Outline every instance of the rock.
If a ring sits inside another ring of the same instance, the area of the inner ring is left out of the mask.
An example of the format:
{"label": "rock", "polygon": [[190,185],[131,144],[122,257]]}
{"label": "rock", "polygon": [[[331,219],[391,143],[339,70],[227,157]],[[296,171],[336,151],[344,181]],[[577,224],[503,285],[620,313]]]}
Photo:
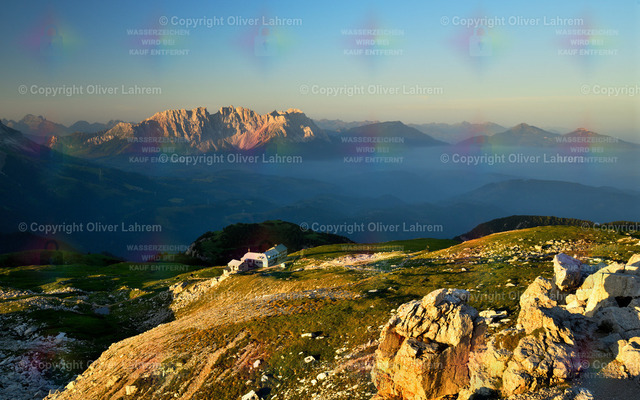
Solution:
{"label": "rock", "polygon": [[188,285],[190,283],[186,281],[180,281],[170,286],[169,289],[174,295],[180,294]]}
{"label": "rock", "polygon": [[628,261],[626,265],[626,267],[640,267],[640,254],[634,254]]}
{"label": "rock", "polygon": [[500,324],[496,322],[503,319],[507,316],[507,311],[496,312],[495,310],[484,310],[479,313],[480,317],[484,318],[484,323],[490,327],[499,326]]}
{"label": "rock", "polygon": [[468,291],[453,289],[440,289],[430,293],[422,299],[403,304],[382,330],[380,344],[376,352],[376,359],[372,372],[372,378],[381,398],[427,399],[456,394],[469,383],[468,363],[470,350],[478,345],[484,331],[484,325],[476,310],[465,303],[469,296]]}
{"label": "rock", "polygon": [[629,338],[636,336],[635,331],[640,330],[640,309],[628,307],[622,307],[614,306],[600,309],[594,318],[598,324],[606,329],[611,329],[613,332],[618,333],[623,337]]}
{"label": "rock", "polygon": [[261,362],[261,360],[257,359],[259,360],[254,361],[253,366],[253,368],[258,368],[260,366]]}
{"label": "rock", "polygon": [[251,391],[243,396],[242,396],[241,400],[260,400],[259,396],[258,396],[254,390],[251,390]]}
{"label": "rock", "polygon": [[134,395],[137,391],[138,389],[136,386],[132,385],[127,385],[129,386],[125,386],[125,394],[128,396]]}
{"label": "rock", "polygon": [[513,394],[519,394],[523,393],[527,391],[531,385],[532,381],[532,377],[524,372],[518,371],[513,367],[505,372],[502,378],[504,390],[506,393]]}
{"label": "rock", "polygon": [[107,382],[105,386],[108,388],[112,387],[119,379],[118,377],[114,376],[110,376],[107,380]]}
{"label": "rock", "polygon": [[310,363],[316,361],[316,359],[312,356],[308,356],[304,358],[304,362],[306,363]]}
{"label": "rock", "polygon": [[[467,395],[471,399],[475,395],[488,397],[491,393],[482,393],[488,391],[496,393],[502,385],[502,377],[508,362],[512,355],[513,351],[519,340],[524,334],[522,330],[517,330],[512,328],[500,332],[491,337],[485,346],[480,347],[475,351],[470,353],[469,363],[470,377],[470,382]],[[513,347],[504,344],[509,342],[514,342]]]}
{"label": "rock", "polygon": [[66,333],[62,332],[61,332],[55,337],[54,342],[55,344],[59,344],[64,341],[66,340]]}
{"label": "rock", "polygon": [[593,289],[596,278],[597,280],[595,273],[586,277],[582,284],[576,291],[575,295],[578,301],[587,301]]}
{"label": "rock", "polygon": [[503,395],[508,396],[524,393],[540,387],[548,386],[552,383],[565,381],[574,378],[583,369],[580,361],[578,348],[568,344],[556,341],[553,337],[541,333],[526,336],[520,341],[503,375]]}
{"label": "rock", "polygon": [[[580,355],[581,343],[592,335],[597,325],[578,313],[572,314],[565,309],[566,293],[561,292],[553,281],[538,277],[529,286],[520,298],[520,312],[518,316],[518,329],[510,329],[497,333],[487,342],[487,346],[471,353],[469,362],[470,378],[469,393],[480,395],[484,391],[501,392],[502,396],[507,397],[531,392],[547,386],[573,379],[583,370]],[[571,296],[571,303],[580,304],[576,296]]]}
{"label": "rock", "polygon": [[640,377],[640,337],[635,337],[627,341],[622,340],[618,341],[618,346],[619,350],[615,360],[619,362],[625,367],[628,374],[632,377]]}
{"label": "rock", "polygon": [[579,297],[587,299],[587,303],[584,314],[590,317],[595,315],[600,308],[615,305],[613,301],[615,298],[628,297],[630,301],[634,297],[640,297],[640,276],[624,273],[624,266],[614,264],[599,271],[589,277],[592,278],[588,284],[593,288],[581,288]]}
{"label": "rock", "polygon": [[316,378],[319,381],[325,380],[327,377],[326,373],[321,373],[317,375]]}
{"label": "rock", "polygon": [[592,400],[595,398],[592,394],[588,389],[580,387],[576,387],[565,390],[564,394],[556,397],[552,400]]}
{"label": "rock", "polygon": [[582,263],[578,260],[563,253],[560,253],[555,256],[553,260],[555,280],[557,287],[564,291],[575,289],[580,285],[582,277],[581,271],[582,267]]}
{"label": "rock", "polygon": [[539,329],[545,329],[549,335],[553,337],[556,341],[561,340],[569,344],[573,344],[574,340],[574,335],[566,324],[572,314],[556,306],[558,305],[557,299],[565,299],[559,291],[555,284],[539,276],[525,291],[520,299],[520,304],[521,310],[518,317],[518,323],[525,331],[528,335]]}

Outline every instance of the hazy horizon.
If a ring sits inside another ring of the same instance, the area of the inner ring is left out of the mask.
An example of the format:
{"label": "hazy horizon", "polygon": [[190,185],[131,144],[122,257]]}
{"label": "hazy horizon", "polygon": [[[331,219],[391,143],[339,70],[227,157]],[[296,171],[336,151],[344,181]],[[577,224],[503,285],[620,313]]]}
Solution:
{"label": "hazy horizon", "polygon": [[[542,123],[538,124],[527,121],[521,121],[511,124],[501,123],[500,121],[463,119],[456,121],[433,121],[429,120],[419,121],[410,121],[395,119],[377,119],[376,122],[386,122],[399,121],[406,125],[447,124],[452,125],[465,123],[474,124],[496,124],[502,126],[506,130],[523,123],[532,126],[551,132],[562,134],[570,133],[583,128],[588,129],[600,134],[612,136],[635,143],[640,143],[638,136],[635,132],[627,133],[619,133],[608,131],[598,131],[581,126],[570,127],[564,126],[547,126]],[[81,118],[64,121],[54,120],[45,115],[32,112],[28,112],[20,117],[12,117],[0,116],[0,119],[12,120],[16,122],[21,120],[29,114],[69,127],[75,123],[82,121],[90,123],[96,123],[105,124],[111,121],[123,121],[129,123],[138,123],[152,117],[154,114],[168,110],[178,110],[182,109],[191,110],[195,108],[182,108],[178,107],[164,110],[160,110],[152,114],[139,119],[131,120],[115,117],[102,120],[89,120]],[[308,117],[315,121],[341,121],[345,123],[373,122],[373,120],[360,119],[356,120],[343,119],[338,117],[334,118],[328,117],[317,117],[310,115],[304,110],[300,110]],[[275,111],[285,111],[295,106],[282,109],[274,109],[267,111],[259,111],[250,107],[238,105],[227,105],[214,108],[205,107],[210,114],[215,114],[222,107],[226,107],[230,106],[248,108],[262,115]]]}

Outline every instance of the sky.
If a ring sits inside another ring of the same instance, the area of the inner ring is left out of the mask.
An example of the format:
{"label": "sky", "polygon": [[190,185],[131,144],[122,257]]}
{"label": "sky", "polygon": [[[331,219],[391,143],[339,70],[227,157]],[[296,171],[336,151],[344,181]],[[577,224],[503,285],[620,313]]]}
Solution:
{"label": "sky", "polygon": [[0,26],[3,51],[0,84],[0,117],[17,120],[29,113],[68,125],[78,120],[104,122],[114,119],[138,122],[160,111],[205,106],[212,112],[229,105],[248,107],[260,113],[298,108],[314,119],[371,120],[400,120],[406,123],[490,121],[509,127],[521,122],[565,133],[579,127],[640,142],[640,0],[551,2],[493,1],[443,2],[439,1],[369,2],[335,1],[313,2],[287,1],[262,2],[128,1],[93,2],[68,0],[15,2],[3,6],[8,21]]}

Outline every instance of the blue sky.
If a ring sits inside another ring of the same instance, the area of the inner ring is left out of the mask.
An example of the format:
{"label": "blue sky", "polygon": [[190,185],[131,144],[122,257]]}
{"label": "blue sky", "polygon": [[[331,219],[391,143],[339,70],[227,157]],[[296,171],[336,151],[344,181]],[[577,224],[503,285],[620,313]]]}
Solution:
{"label": "blue sky", "polygon": [[[224,105],[246,106],[264,114],[275,109],[299,108],[313,118],[399,120],[409,123],[435,122],[490,121],[509,126],[522,122],[563,131],[581,126],[633,140],[638,136],[640,100],[640,3],[636,0],[605,2],[524,2],[502,1],[480,2],[364,2],[332,1],[313,3],[287,1],[269,2],[174,2],[140,1],[84,2],[76,1],[13,3],[4,6],[10,23],[1,24],[3,52],[0,104],[1,118],[18,119],[29,112],[68,124],[80,119],[105,122],[111,119],[138,121],[165,109],[205,106],[212,112]],[[267,40],[259,36],[263,18],[293,18],[294,26],[271,26]],[[135,29],[179,29],[186,35],[131,35]],[[344,30],[378,29],[376,36],[342,34]],[[153,89],[151,94],[124,95],[121,91],[136,87]],[[211,26],[186,27],[184,23],[196,19]],[[576,25],[552,26],[556,17]],[[152,50],[173,51],[178,54],[151,55]],[[556,30],[581,29],[575,36]],[[487,36],[479,35],[475,25],[483,26]],[[241,24],[256,18],[258,26]],[[69,97],[59,92],[75,88]],[[388,52],[384,54],[366,55],[371,51]]]}

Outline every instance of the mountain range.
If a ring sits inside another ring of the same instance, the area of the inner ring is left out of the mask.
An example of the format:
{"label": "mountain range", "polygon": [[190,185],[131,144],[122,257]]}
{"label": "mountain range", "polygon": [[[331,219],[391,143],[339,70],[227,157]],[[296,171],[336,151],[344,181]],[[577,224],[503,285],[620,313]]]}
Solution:
{"label": "mountain range", "polygon": [[637,144],[624,141],[583,128],[564,134],[552,132],[524,123],[508,128],[491,122],[447,124],[440,123],[418,124],[405,124],[399,121],[364,121],[348,122],[324,119],[316,121],[309,118],[300,110],[275,111],[262,115],[246,108],[229,106],[222,107],[212,115],[203,106],[190,110],[183,109],[162,111],[138,123],[130,123],[112,120],[105,124],[79,121],[68,127],[48,120],[42,116],[26,115],[20,122],[2,119],[3,125],[20,131],[31,140],[67,154],[90,158],[102,158],[142,153],[145,147],[154,146],[160,148],[159,144],[181,154],[200,154],[218,152],[263,150],[271,146],[292,146],[293,151],[323,158],[353,154],[353,146],[371,145],[374,141],[363,140],[364,137],[386,138],[385,144],[402,150],[402,143],[413,147],[454,145],[460,147],[562,147],[586,144],[609,148],[636,148]]}
{"label": "mountain range", "polygon": [[317,127],[315,123],[299,110],[291,109],[283,112],[275,111],[261,116],[248,108],[230,106],[220,108],[217,113],[211,114],[203,106],[192,110],[169,110],[157,113],[139,123],[120,123],[108,130],[96,133],[76,133],[62,137],[53,136],[47,145],[55,149],[76,154],[95,155],[125,154],[139,152],[139,144],[170,143],[181,151],[189,153],[204,153],[231,150],[249,150],[261,147],[272,142],[302,143],[314,140],[325,141],[329,140],[325,132]]}
{"label": "mountain range", "polygon": [[[640,220],[640,193],[621,181],[637,182],[637,157],[630,151],[615,164],[602,165],[587,175],[581,165],[536,164],[494,169],[440,162],[440,155],[457,149],[398,121],[376,123],[350,128],[329,136],[300,110],[275,111],[262,116],[246,108],[224,107],[212,115],[205,109],[163,111],[139,123],[122,123],[101,132],[56,136],[49,147],[37,144],[15,129],[0,125],[0,232],[14,233],[23,221],[29,225],[28,233],[41,234],[31,228],[31,224],[93,223],[112,224],[130,223],[162,225],[162,235],[99,232],[50,235],[49,239],[59,240],[81,250],[106,251],[125,257],[134,257],[125,246],[132,243],[161,243],[187,244],[202,233],[236,223],[250,223],[276,219],[311,224],[356,241],[387,240],[429,236],[447,239],[469,230],[481,222],[511,215],[535,214],[597,221]],[[232,164],[189,166],[127,163],[117,157],[135,153],[146,138],[167,138],[174,152],[254,151],[284,144],[302,146],[310,152],[332,154],[324,159],[282,166]],[[489,144],[549,148],[555,143],[561,146],[587,139],[637,149],[636,145],[581,129],[562,136],[525,124],[488,136]],[[361,147],[399,149],[399,156],[417,156],[399,164],[348,164],[340,157]],[[404,229],[384,231],[385,226]],[[424,231],[436,226],[437,231]],[[417,229],[404,230],[405,225]]]}
{"label": "mountain range", "polygon": [[1,121],[3,125],[21,132],[30,139],[40,144],[46,142],[52,136],[63,136],[75,132],[93,133],[109,129],[123,121],[117,120],[112,120],[106,123],[92,123],[82,120],[76,122],[68,127],[62,124],[51,121],[42,116],[36,116],[32,114],[28,114],[18,121],[3,119]]}
{"label": "mountain range", "polygon": [[[130,243],[158,243],[187,244],[203,232],[239,222],[250,223],[277,219],[309,224],[312,230],[314,221],[318,228],[359,241],[388,240],[428,236],[442,238],[453,237],[487,220],[517,214],[551,215],[600,221],[640,219],[640,194],[633,191],[548,180],[528,180],[505,176],[479,176],[459,182],[453,172],[423,176],[400,171],[381,176],[370,172],[356,175],[360,185],[371,189],[364,191],[355,186],[349,191],[350,180],[338,182],[319,167],[313,176],[298,178],[255,171],[223,170],[212,172],[201,171],[174,177],[153,177],[96,164],[92,161],[70,156],[32,142],[13,129],[0,125],[0,225],[0,232],[15,233],[21,222],[29,224],[28,233],[43,234],[30,226],[35,222],[37,228],[48,224],[93,223],[110,224],[133,223],[162,225],[161,238],[145,233],[80,232],[75,234],[48,235],[48,239],[63,241],[78,249],[109,252],[132,259],[140,254],[126,249]],[[452,195],[442,194],[438,201],[425,195],[435,187]],[[399,183],[388,188],[380,183],[387,180]],[[395,190],[405,185],[405,191]]]}
{"label": "mountain range", "polygon": [[491,122],[479,123],[470,123],[466,121],[454,124],[438,123],[412,124],[408,125],[436,139],[452,144],[458,143],[475,136],[482,135],[490,136],[496,133],[502,132],[508,129],[503,126]]}
{"label": "mountain range", "polygon": [[490,135],[483,134],[475,136],[457,143],[457,146],[467,147],[480,146],[515,147],[548,147],[590,145],[602,147],[639,147],[638,144],[627,142],[611,136],[599,134],[591,131],[585,128],[579,128],[571,132],[564,134],[553,133],[525,123],[521,123],[507,130]]}

